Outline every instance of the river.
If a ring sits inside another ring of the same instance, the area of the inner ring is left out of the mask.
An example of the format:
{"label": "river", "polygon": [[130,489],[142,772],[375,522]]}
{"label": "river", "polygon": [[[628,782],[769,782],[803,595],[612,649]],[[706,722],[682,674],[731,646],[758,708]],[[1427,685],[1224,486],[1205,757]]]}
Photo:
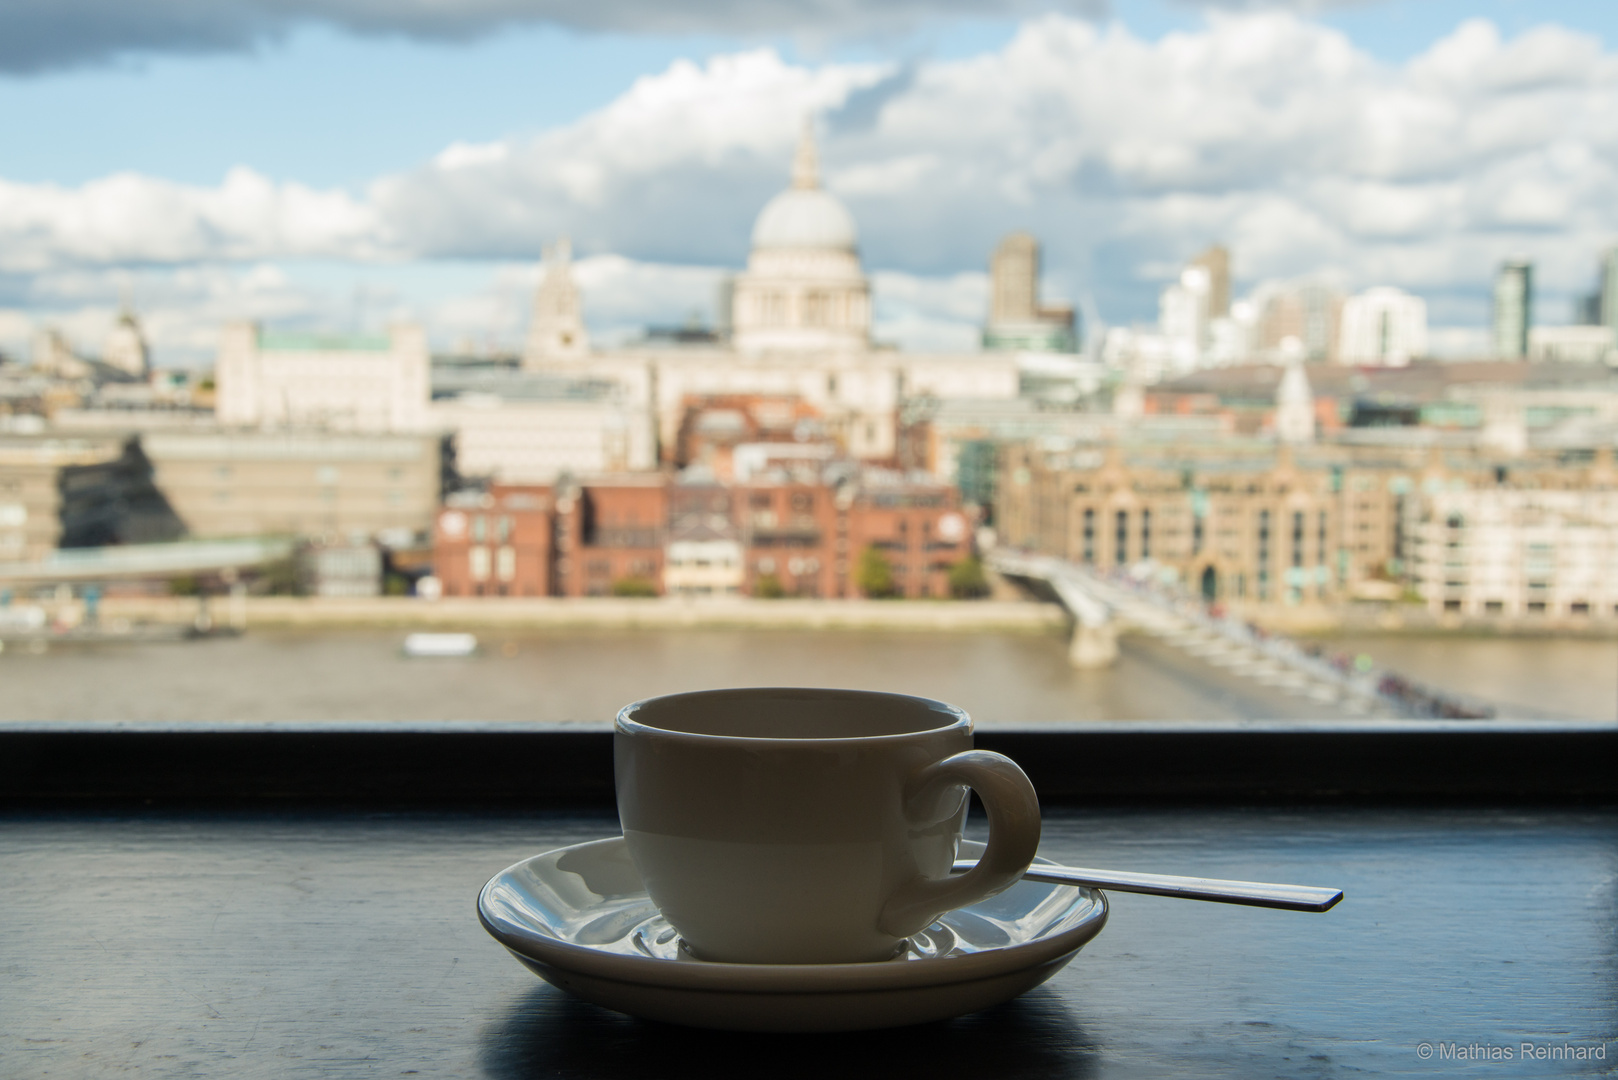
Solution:
{"label": "river", "polygon": [[[481,654],[464,659],[406,659],[400,652],[403,631],[254,631],[242,637],[188,642],[53,646],[40,653],[13,647],[0,654],[0,722],[124,721],[227,724],[297,721],[499,722],[524,721],[608,723],[618,707],[637,698],[686,690],[735,685],[827,685],[917,693],[958,704],[984,724],[1019,725],[1102,720],[1336,719],[1334,708],[1254,685],[1145,639],[1125,637],[1120,661],[1108,670],[1076,671],[1067,663],[1065,638],[1057,633],[888,633],[853,631],[621,630],[481,633]],[[1564,640],[1429,639],[1425,638],[1334,639],[1332,647],[1371,656],[1417,680],[1506,703],[1571,717],[1618,716],[1618,643]]]}

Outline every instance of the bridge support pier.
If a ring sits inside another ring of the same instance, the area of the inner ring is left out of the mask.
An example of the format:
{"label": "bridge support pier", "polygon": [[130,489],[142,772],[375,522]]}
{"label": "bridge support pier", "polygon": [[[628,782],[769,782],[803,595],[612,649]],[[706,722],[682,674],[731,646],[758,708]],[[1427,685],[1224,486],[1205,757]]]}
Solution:
{"label": "bridge support pier", "polygon": [[1116,630],[1110,621],[1102,625],[1092,626],[1079,621],[1074,626],[1069,651],[1069,660],[1073,667],[1083,669],[1109,666],[1116,661],[1118,654]]}

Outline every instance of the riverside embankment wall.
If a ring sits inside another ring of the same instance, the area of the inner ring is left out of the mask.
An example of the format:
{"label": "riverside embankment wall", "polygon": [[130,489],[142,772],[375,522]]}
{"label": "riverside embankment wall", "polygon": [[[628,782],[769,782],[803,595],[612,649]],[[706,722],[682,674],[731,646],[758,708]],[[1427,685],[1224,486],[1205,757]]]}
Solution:
{"label": "riverside embankment wall", "polygon": [[[216,597],[208,602],[208,613],[216,624],[230,624],[242,618],[248,627],[401,627],[430,629],[521,628],[644,628],[715,627],[772,629],[874,629],[898,631],[1012,631],[1045,632],[1067,627],[1067,616],[1057,605],[997,601],[735,600],[503,598],[459,598],[428,601],[417,598],[378,598]],[[190,624],[200,611],[195,597],[107,598],[100,605],[101,620]]]}

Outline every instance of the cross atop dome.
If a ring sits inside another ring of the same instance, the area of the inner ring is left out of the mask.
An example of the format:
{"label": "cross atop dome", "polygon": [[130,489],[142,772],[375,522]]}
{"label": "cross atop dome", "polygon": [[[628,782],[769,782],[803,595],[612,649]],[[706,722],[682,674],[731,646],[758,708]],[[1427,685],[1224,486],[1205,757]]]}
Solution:
{"label": "cross atop dome", "polygon": [[805,115],[792,169],[792,188],[811,191],[819,188],[819,178],[818,155],[814,139],[812,116]]}

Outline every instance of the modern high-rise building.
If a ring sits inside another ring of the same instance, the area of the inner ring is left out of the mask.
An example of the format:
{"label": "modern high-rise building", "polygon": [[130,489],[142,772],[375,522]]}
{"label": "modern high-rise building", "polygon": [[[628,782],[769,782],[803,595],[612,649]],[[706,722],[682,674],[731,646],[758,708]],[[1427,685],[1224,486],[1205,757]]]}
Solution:
{"label": "modern high-rise building", "polygon": [[1292,347],[1287,345],[1288,339],[1296,339],[1305,359],[1311,362],[1336,360],[1344,301],[1342,293],[1327,281],[1307,280],[1268,283],[1256,289],[1251,300],[1257,309],[1255,344],[1259,352],[1277,355]]}
{"label": "modern high-rise building", "polygon": [[1205,265],[1193,261],[1182,272],[1179,281],[1162,291],[1159,298],[1159,330],[1168,343],[1171,368],[1174,374],[1185,374],[1200,367],[1210,339],[1213,279]]}
{"label": "modern high-rise building", "polygon": [[1493,298],[1493,343],[1495,353],[1500,357],[1523,358],[1529,354],[1529,332],[1532,320],[1532,288],[1533,266],[1527,259],[1515,259],[1503,262],[1496,276]]}
{"label": "modern high-rise building", "polygon": [[1615,339],[1614,344],[1618,346],[1618,244],[1605,250],[1601,259],[1595,308],[1596,322],[1612,331]]}
{"label": "modern high-rise building", "polygon": [[1210,319],[1224,318],[1230,315],[1231,292],[1230,253],[1223,245],[1214,245],[1192,259],[1190,266],[1205,269],[1208,275],[1208,314]]}
{"label": "modern high-rise building", "polygon": [[1075,315],[1072,305],[1040,303],[1040,250],[1038,242],[1029,233],[1017,232],[1006,236],[994,251],[990,264],[991,291],[989,321],[983,335],[983,346],[988,349],[1051,352],[1073,352],[1077,343]]}
{"label": "modern high-rise building", "polygon": [[1342,312],[1338,360],[1349,365],[1403,366],[1413,358],[1427,354],[1427,306],[1425,300],[1397,288],[1379,287],[1370,289],[1346,300]]}

